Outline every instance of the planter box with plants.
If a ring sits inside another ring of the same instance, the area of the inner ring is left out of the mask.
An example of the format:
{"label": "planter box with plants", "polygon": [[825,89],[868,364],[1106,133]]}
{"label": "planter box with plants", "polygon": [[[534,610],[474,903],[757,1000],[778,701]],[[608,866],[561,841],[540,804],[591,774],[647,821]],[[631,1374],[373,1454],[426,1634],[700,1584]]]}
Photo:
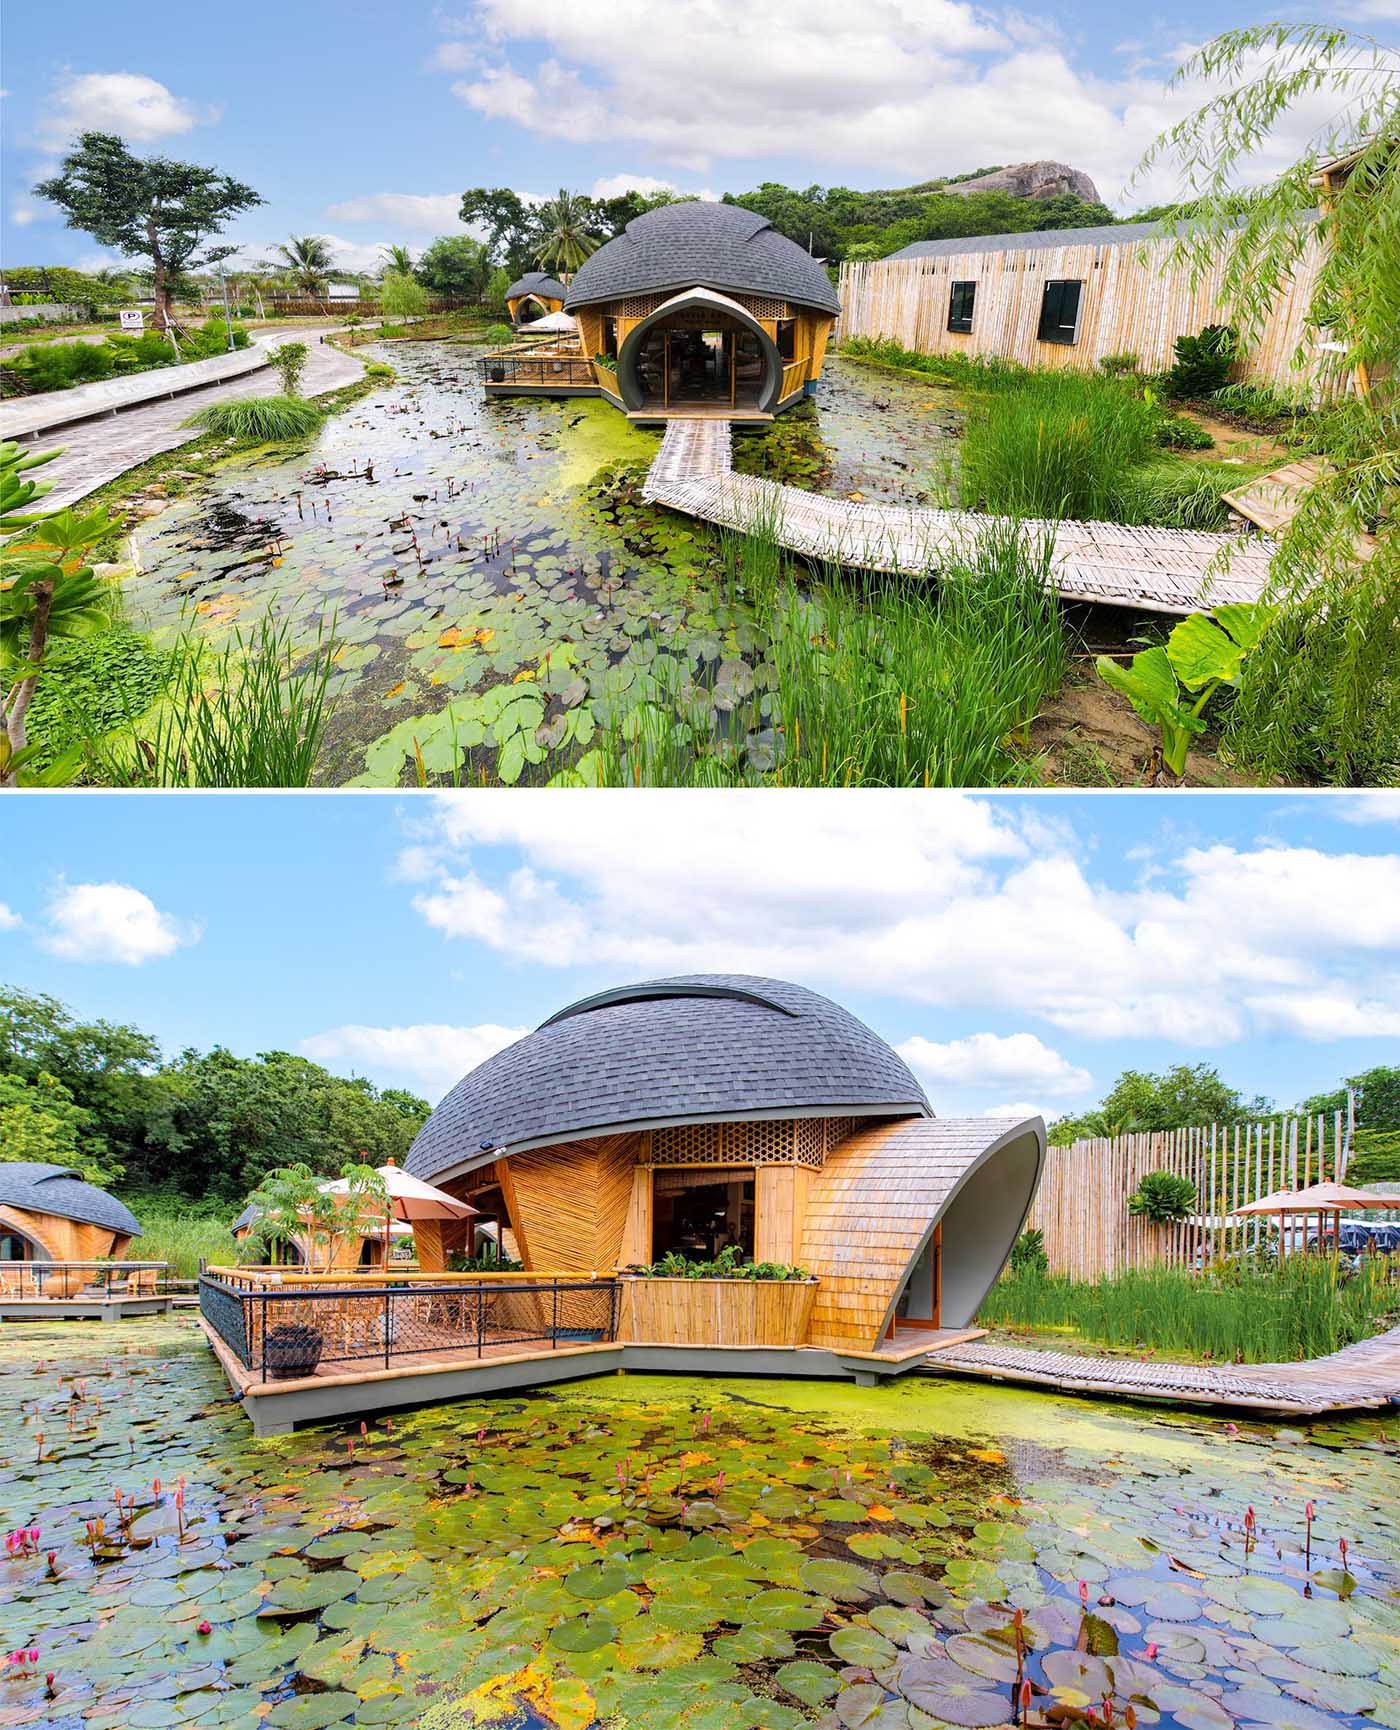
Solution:
{"label": "planter box with plants", "polygon": [[736,1256],[726,1250],[715,1262],[696,1264],[671,1255],[649,1267],[627,1269],[620,1275],[621,1291],[618,1339],[629,1343],[728,1346],[798,1346],[805,1340],[818,1281],[803,1268],[775,1263],[740,1264]]}

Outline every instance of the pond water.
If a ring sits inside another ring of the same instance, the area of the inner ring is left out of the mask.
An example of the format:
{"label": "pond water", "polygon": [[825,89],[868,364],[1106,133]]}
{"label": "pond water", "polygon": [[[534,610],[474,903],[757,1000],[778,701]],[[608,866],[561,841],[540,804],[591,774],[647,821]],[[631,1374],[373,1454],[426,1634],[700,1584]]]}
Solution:
{"label": "pond water", "polygon": [[[368,349],[396,367],[397,381],[330,420],[309,447],[256,452],[218,463],[206,484],[137,531],[139,570],[126,586],[132,621],[162,639],[192,629],[217,642],[274,609],[295,619],[302,643],[333,618],[339,643],[338,707],[320,767],[321,780],[384,786],[413,779],[415,741],[430,775],[538,784],[578,760],[597,732],[643,702],[678,690],[725,713],[731,691],[764,688],[766,639],[721,576],[716,537],[702,525],[640,501],[640,482],[660,442],[599,400],[485,399],[476,378],[474,347],[435,342]],[[834,359],[814,402],[737,441],[739,466],[820,491],[917,503],[933,495],[960,424],[952,394]]]}
{"label": "pond water", "polygon": [[354,1726],[646,1726],[648,1730],[798,1730],[806,1724],[897,1730],[1018,1723],[1018,1673],[1032,1685],[1028,1725],[1177,1725],[1183,1730],[1347,1730],[1400,1725],[1400,1520],[1394,1427],[1377,1419],[1285,1429],[912,1377],[870,1392],[844,1384],[608,1377],[525,1398],[459,1403],[257,1443],[191,1319],[122,1324],[16,1324],[0,1334],[0,1452],[10,1524],[37,1534],[0,1566],[11,1660],[0,1684],[0,1725],[93,1730]]}

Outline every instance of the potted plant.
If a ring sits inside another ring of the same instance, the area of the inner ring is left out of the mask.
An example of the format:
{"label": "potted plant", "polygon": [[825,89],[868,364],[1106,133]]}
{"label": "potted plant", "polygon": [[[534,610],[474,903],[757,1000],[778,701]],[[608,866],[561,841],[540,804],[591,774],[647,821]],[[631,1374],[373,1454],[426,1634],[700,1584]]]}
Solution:
{"label": "potted plant", "polygon": [[273,1380],[296,1379],[314,1374],[321,1358],[324,1340],[320,1330],[305,1323],[281,1323],[271,1329],[266,1337],[264,1357],[267,1372]]}

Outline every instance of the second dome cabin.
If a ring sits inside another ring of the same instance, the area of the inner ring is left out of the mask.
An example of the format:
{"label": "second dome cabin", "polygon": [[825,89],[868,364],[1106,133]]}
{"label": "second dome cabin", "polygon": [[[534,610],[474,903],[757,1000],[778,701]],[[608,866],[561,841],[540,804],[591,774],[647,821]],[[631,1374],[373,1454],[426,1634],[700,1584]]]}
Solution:
{"label": "second dome cabin", "polygon": [[509,350],[486,356],[481,365],[487,394],[600,395],[639,423],[701,417],[764,422],[802,400],[820,376],[829,337],[841,305],[824,267],[759,214],[731,204],[687,200],[645,212],[585,260],[567,286],[564,310],[577,320],[578,332],[549,354]]}
{"label": "second dome cabin", "polygon": [[512,325],[518,330],[525,330],[533,323],[563,310],[567,290],[561,281],[544,271],[527,272],[508,287],[504,299]]}

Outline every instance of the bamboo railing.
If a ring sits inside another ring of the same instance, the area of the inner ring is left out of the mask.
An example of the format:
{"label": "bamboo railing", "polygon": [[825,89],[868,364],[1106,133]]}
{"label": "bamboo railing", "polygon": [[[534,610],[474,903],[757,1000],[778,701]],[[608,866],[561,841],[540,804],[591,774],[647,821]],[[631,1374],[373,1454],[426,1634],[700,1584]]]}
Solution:
{"label": "bamboo railing", "polygon": [[[1341,1112],[1085,1140],[1049,1149],[1039,1190],[1026,1224],[1043,1232],[1050,1272],[1084,1280],[1145,1266],[1197,1267],[1238,1249],[1257,1249],[1280,1224],[1278,1217],[1230,1218],[1231,1209],[1276,1191],[1300,1189],[1322,1181],[1343,1181],[1354,1127],[1347,1113]],[[1172,1225],[1153,1224],[1129,1213],[1126,1204],[1146,1172],[1169,1170],[1196,1186],[1198,1212]],[[1301,1216],[1287,1216],[1285,1225],[1304,1225]]]}

